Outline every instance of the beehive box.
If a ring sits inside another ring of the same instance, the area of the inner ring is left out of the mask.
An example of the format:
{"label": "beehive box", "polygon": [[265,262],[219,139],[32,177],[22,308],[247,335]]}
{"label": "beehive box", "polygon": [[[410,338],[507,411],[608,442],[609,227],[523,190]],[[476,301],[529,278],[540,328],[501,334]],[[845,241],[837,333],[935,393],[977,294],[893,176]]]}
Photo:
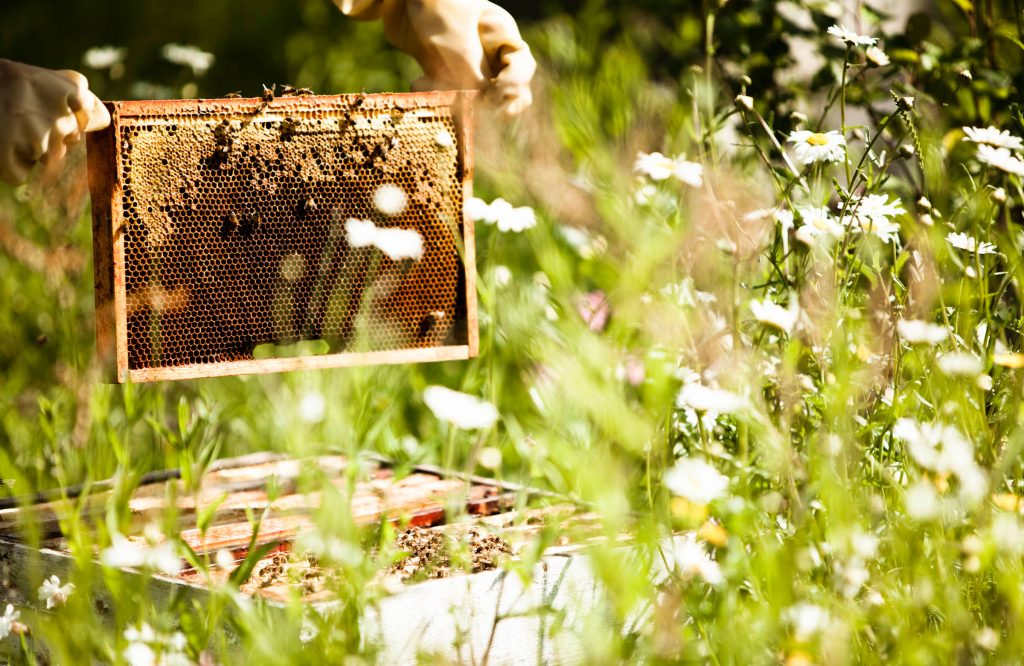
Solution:
{"label": "beehive box", "polygon": [[[422,651],[459,658],[456,646],[460,635],[478,655],[489,648],[493,663],[517,663],[574,654],[578,647],[544,641],[544,612],[571,610],[583,600],[594,601],[595,585],[584,563],[577,558],[578,544],[563,543],[538,564],[532,585],[501,569],[504,562],[513,558],[546,519],[584,524],[590,518],[571,505],[549,500],[544,508],[528,508],[528,496],[540,497],[536,491],[483,478],[453,475],[425,465],[400,474],[383,459],[371,458],[352,463],[339,455],[300,460],[277,454],[262,453],[214,462],[194,492],[186,491],[175,470],[148,474],[127,502],[132,518],[127,540],[145,544],[145,526],[162,520],[171,501],[179,517],[180,537],[196,554],[211,556],[208,575],[196,570],[183,558],[178,575],[154,575],[145,588],[157,605],[187,595],[200,600],[244,561],[251,547],[268,547],[240,591],[276,609],[297,595],[313,609],[329,611],[335,601],[324,582],[332,574],[295,547],[310,532],[323,493],[303,493],[296,486],[303,469],[316,469],[340,489],[348,489],[348,465],[359,465],[358,480],[350,497],[352,518],[364,526],[391,520],[401,531],[395,547],[411,554],[388,574],[409,583],[368,613],[362,629],[380,645],[386,663],[413,663]],[[0,574],[6,603],[33,604],[38,581],[54,573],[67,581],[75,562],[60,529],[60,520],[74,510],[79,520],[102,520],[114,483],[93,483],[89,497],[75,500],[76,489],[64,489],[58,494],[66,499],[5,500],[0,512]],[[445,539],[462,540],[471,550],[470,575],[441,559],[430,560]],[[21,533],[28,523],[43,537],[39,549],[22,544]],[[113,612],[102,588],[93,591],[100,616]],[[196,524],[196,516],[215,505],[210,525],[201,533]],[[264,514],[255,538],[249,516]],[[271,486],[284,489],[272,499]],[[0,645],[16,651],[16,643]]]}
{"label": "beehive box", "polygon": [[[88,137],[89,179],[93,205],[98,350],[116,380],[137,382],[355,365],[465,359],[477,354],[474,239],[472,222],[462,212],[472,186],[472,91],[407,94],[314,96],[278,98],[110,102],[111,127]],[[350,242],[348,220],[371,221],[376,228],[414,230],[423,242],[419,258],[404,258]]]}

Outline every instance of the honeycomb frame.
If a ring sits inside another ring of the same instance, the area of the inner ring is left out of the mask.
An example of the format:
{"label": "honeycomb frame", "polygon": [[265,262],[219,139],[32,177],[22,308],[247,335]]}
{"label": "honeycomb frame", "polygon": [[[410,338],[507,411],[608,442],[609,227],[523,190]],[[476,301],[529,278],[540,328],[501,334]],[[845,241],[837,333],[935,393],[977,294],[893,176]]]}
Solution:
{"label": "honeycomb frame", "polygon": [[[260,98],[107,102],[113,121],[108,129],[88,135],[88,171],[92,197],[97,349],[112,382],[141,382],[379,364],[458,360],[477,356],[478,346],[474,229],[461,204],[472,196],[472,90],[442,92]],[[350,219],[373,221],[377,229],[414,229],[421,237],[421,257],[392,259],[384,250],[350,241],[346,224]],[[397,207],[377,197],[388,184],[402,190]]]}

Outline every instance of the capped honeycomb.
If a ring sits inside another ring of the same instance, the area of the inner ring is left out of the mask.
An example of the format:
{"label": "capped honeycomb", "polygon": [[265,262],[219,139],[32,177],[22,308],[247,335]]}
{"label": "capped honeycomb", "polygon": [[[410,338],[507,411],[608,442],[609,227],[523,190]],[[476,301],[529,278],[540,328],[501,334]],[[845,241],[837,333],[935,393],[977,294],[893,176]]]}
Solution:
{"label": "capped honeycomb", "polygon": [[[475,303],[466,274],[473,238],[462,211],[471,176],[466,116],[470,98],[464,93],[415,94],[112,103],[112,128],[89,142],[90,180],[94,204],[98,323],[101,352],[117,360],[117,379],[148,380],[366,363],[468,357],[475,338]],[[406,231],[398,251],[377,238],[394,228]],[[320,356],[312,365],[301,359]]]}

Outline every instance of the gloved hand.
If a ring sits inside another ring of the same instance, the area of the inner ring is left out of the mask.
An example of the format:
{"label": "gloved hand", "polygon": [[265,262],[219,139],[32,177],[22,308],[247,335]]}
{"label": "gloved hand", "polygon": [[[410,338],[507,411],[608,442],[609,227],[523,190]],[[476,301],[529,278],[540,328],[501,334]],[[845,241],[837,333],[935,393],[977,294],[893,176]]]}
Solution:
{"label": "gloved hand", "polygon": [[68,70],[56,71],[0,59],[0,180],[13,184],[20,184],[37,161],[49,162],[61,159],[65,155],[67,148],[81,140],[83,133],[106,128],[110,122],[109,113],[97,97],[89,91],[87,79],[80,73]]}
{"label": "gloved hand", "polygon": [[386,36],[390,43],[414,57],[424,69],[425,76],[412,84],[414,90],[471,89],[484,90],[494,97],[502,110],[511,116],[522,112],[532,103],[530,84],[536,69],[536,63],[513,18],[508,12],[487,0],[333,0],[343,13],[359,20],[382,19]]}

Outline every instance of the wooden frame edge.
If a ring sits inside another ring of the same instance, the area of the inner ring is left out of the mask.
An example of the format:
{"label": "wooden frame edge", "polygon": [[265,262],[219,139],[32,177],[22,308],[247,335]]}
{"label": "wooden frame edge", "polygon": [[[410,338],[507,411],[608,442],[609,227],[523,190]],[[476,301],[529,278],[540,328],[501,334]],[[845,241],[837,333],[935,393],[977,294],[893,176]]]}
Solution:
{"label": "wooden frame edge", "polygon": [[466,360],[471,357],[468,345],[371,352],[345,352],[327,355],[247,360],[153,368],[132,369],[127,372],[127,378],[132,382],[138,383],[167,380],[176,380],[285,372],[377,365],[385,365]]}

